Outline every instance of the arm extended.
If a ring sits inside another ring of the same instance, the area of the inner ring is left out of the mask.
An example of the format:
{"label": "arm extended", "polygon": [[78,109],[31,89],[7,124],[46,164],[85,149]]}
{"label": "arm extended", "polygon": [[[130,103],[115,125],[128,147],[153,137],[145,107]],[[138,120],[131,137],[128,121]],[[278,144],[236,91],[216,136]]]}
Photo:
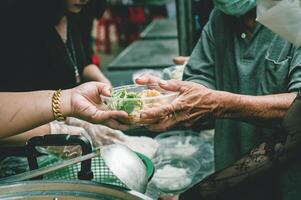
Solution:
{"label": "arm extended", "polygon": [[[52,96],[54,91],[38,91],[40,92],[16,93],[1,93],[0,96],[0,133],[1,133],[0,138],[5,137],[11,136],[15,133],[23,132],[46,123],[54,119],[51,107],[51,102]],[[65,116],[70,114],[70,99],[69,101],[68,96],[64,91],[61,101],[62,112]]]}
{"label": "arm extended", "polygon": [[[39,126],[54,120],[52,109],[52,96],[55,91],[36,91],[38,92],[15,93],[0,93],[0,138],[12,136]],[[102,94],[108,96],[110,92],[107,85],[96,82],[90,82],[68,90],[64,90],[61,97],[60,106],[61,113],[65,116],[75,117],[94,123],[101,123],[116,129],[126,130],[128,126],[119,123],[117,119],[122,119],[126,120],[128,116],[125,112],[117,111],[105,111],[101,110],[102,103],[100,96]]]}
{"label": "arm extended", "polygon": [[274,122],[280,122],[283,118],[286,112],[292,103],[296,96],[296,93],[286,93],[269,95],[261,96],[256,96],[242,95],[225,92],[217,92],[216,96],[218,103],[213,112],[213,115],[218,118],[224,118],[240,120],[257,124],[268,126],[266,123],[270,122],[272,126],[276,126]]}
{"label": "arm extended", "polygon": [[[162,106],[157,108],[153,108],[144,112],[142,116],[146,120],[154,119],[157,121],[152,121],[153,125],[149,127],[151,129],[155,131],[160,131],[168,129],[176,125],[191,127],[202,119],[209,117],[210,118],[225,118],[260,124],[268,127],[273,126],[275,127],[275,122],[280,122],[296,96],[294,93],[288,93],[259,96],[255,96],[236,94],[228,92],[214,90],[193,82],[171,80],[169,81],[162,81],[150,76],[142,77],[135,81],[141,84],[159,83],[162,88],[172,91],[179,92],[179,95],[175,101],[171,104]],[[170,117],[168,116],[174,115],[174,117]]]}

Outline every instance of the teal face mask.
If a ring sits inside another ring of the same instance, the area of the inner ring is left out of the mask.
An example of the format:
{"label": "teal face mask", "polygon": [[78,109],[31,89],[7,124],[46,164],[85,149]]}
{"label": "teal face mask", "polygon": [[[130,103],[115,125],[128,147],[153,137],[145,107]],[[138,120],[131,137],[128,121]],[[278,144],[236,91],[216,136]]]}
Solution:
{"label": "teal face mask", "polygon": [[235,16],[239,16],[243,15],[250,10],[256,6],[256,0],[213,0],[216,7],[226,14]]}

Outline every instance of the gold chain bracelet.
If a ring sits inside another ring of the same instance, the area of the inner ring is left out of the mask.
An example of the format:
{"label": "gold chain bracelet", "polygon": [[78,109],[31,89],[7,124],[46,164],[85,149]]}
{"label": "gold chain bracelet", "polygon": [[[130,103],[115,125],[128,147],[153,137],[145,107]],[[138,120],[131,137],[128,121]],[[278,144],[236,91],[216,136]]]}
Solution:
{"label": "gold chain bracelet", "polygon": [[53,113],[55,120],[60,121],[65,121],[66,119],[61,112],[60,103],[61,105],[61,100],[62,90],[60,89],[56,91],[55,91],[52,97],[52,107]]}

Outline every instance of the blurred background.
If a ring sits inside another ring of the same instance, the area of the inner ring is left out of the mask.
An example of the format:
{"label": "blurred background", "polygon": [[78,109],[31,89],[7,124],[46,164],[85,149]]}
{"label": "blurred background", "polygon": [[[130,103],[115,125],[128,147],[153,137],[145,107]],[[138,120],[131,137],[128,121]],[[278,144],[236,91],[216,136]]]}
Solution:
{"label": "blurred background", "polygon": [[173,58],[180,55],[184,56],[190,54],[201,33],[202,28],[207,21],[211,10],[213,9],[212,1],[206,0],[106,0],[108,1],[97,0],[106,5],[104,11],[98,8],[95,12],[95,18],[93,19],[91,35],[93,39],[87,44],[91,44],[91,50],[94,64],[98,64],[115,87],[116,86],[132,83],[132,79],[134,74],[143,69],[159,71],[159,74],[166,68],[174,65]]}

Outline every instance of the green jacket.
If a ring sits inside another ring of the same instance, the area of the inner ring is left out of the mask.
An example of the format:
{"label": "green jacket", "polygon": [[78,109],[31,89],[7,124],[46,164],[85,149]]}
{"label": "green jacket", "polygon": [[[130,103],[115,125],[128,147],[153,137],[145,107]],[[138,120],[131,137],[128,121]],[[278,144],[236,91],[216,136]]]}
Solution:
{"label": "green jacket", "polygon": [[[188,64],[185,69],[183,79],[187,81],[192,81],[206,86],[210,88],[240,94],[253,95],[257,96],[280,93],[295,92],[301,88],[301,50],[294,48],[292,44],[282,38],[260,24],[255,28],[253,37],[250,42],[244,37],[244,33],[239,31],[234,19],[215,9],[212,13],[209,21],[204,28],[202,35],[192,54]],[[236,161],[243,155],[261,143],[277,137],[282,133],[276,124],[273,128],[265,128],[242,122],[225,119],[217,119],[215,122],[215,137],[214,141],[216,170],[219,170]],[[277,183],[282,184],[281,190],[286,191],[284,196],[289,193],[290,185],[289,176],[296,176],[299,174],[299,178],[294,178],[294,187],[301,186],[301,161],[300,164],[296,163],[297,170],[293,172],[289,170],[275,178],[287,180],[278,182]],[[268,190],[272,191],[279,186],[265,188],[266,184],[263,182],[262,186],[258,185],[258,190],[262,190],[269,194]],[[273,197],[260,195],[257,198],[256,194],[261,192],[253,192],[255,196],[249,199],[274,199]],[[299,188],[294,198],[282,197],[285,199],[301,199],[301,191]],[[276,184],[273,180],[271,184]]]}

